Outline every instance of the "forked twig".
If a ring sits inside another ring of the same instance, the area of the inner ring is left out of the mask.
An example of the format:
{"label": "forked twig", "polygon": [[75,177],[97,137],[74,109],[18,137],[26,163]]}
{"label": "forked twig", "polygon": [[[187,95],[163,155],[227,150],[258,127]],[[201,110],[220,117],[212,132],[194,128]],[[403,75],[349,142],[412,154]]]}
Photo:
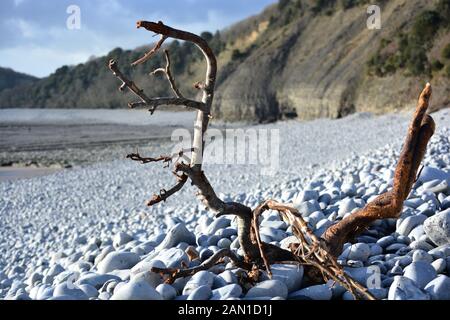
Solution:
{"label": "forked twig", "polygon": [[151,157],[142,157],[138,152],[130,154],[128,154],[126,158],[131,159],[131,160],[140,162],[143,164],[155,162],[160,162],[169,163],[173,161],[175,159],[174,163],[181,159],[189,161],[190,160],[185,154],[193,151],[193,148],[188,149],[183,149],[171,155],[159,155],[161,156],[155,158]]}
{"label": "forked twig", "polygon": [[206,260],[198,266],[191,268],[186,269],[174,268],[162,268],[152,267],[151,271],[157,273],[164,275],[169,275],[165,283],[171,283],[178,278],[183,277],[191,276],[198,272],[203,270],[207,270],[211,268],[216,264],[220,262],[223,258],[228,257],[237,266],[247,270],[252,270],[252,265],[245,262],[230,249],[221,249],[212,256]]}
{"label": "forked twig", "polygon": [[295,254],[296,259],[300,264],[313,266],[315,269],[320,271],[324,280],[332,279],[348,290],[356,298],[362,298],[370,300],[376,299],[362,286],[345,273],[343,269],[337,262],[334,256],[327,251],[321,242],[310,229],[305,221],[296,208],[276,202],[272,200],[267,200],[255,209],[256,214],[253,215],[254,226],[258,227],[256,222],[259,215],[266,210],[275,210],[279,212],[284,220],[288,222],[292,227],[294,234],[299,239],[302,254],[299,254],[298,248],[291,249]]}
{"label": "forked twig", "polygon": [[259,230],[258,222],[260,214],[266,210],[267,210],[267,208],[264,203],[262,206],[258,206],[253,212],[252,226],[255,234],[255,236],[260,254],[265,266],[266,270],[268,274],[269,278],[272,278],[272,274],[269,262],[263,248]]}
{"label": "forked twig", "polygon": [[182,189],[182,188],[186,182],[188,177],[187,176],[183,174],[184,175],[179,176],[175,174],[177,176],[177,180],[178,180],[177,184],[168,190],[162,189],[159,194],[157,194],[153,195],[152,199],[151,199],[147,202],[147,206],[152,206],[163,201],[165,201],[171,196],[177,192]]}
{"label": "forked twig", "polygon": [[166,77],[169,82],[170,85],[172,90],[178,98],[184,98],[177,87],[175,81],[171,72],[171,62],[168,50],[164,50],[164,52],[166,60],[166,67],[164,68],[159,68],[150,73],[154,75],[158,73],[164,73]]}
{"label": "forked twig", "polygon": [[184,98],[161,97],[157,98],[150,98],[132,81],[127,78],[119,69],[117,61],[113,59],[109,61],[109,68],[118,79],[122,81],[122,83],[119,88],[120,91],[124,91],[125,88],[128,88],[136,95],[141,99],[141,101],[129,103],[128,106],[131,108],[141,107],[145,107],[150,108],[149,110],[152,115],[158,106],[167,105],[171,105],[184,106],[190,108],[196,109],[200,111],[209,113],[208,109],[205,103],[192,100]]}
{"label": "forked twig", "polygon": [[162,34],[160,40],[156,43],[155,47],[154,47],[142,57],[135,61],[130,65],[135,66],[141,64],[145,62],[151,58],[161,47],[164,42],[168,37]]}

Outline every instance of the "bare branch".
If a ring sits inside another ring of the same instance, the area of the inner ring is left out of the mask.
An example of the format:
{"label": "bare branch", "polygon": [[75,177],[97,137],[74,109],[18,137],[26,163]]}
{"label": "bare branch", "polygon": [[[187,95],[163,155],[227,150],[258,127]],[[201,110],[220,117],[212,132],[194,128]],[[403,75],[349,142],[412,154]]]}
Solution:
{"label": "bare branch", "polygon": [[259,206],[253,211],[252,224],[253,229],[260,253],[261,257],[263,261],[267,272],[270,278],[272,277],[272,274],[269,262],[265,253],[264,250],[261,239],[258,224],[259,217],[262,213],[263,212],[268,209],[268,208],[265,202],[263,205]]}
{"label": "bare branch", "polygon": [[207,108],[205,104],[201,102],[196,101],[184,98],[162,97],[158,98],[153,98],[146,101],[133,102],[128,104],[129,108],[133,109],[139,107],[150,108],[149,111],[153,114],[157,108],[157,107],[162,106],[183,106],[189,108],[196,109],[200,111],[206,112]]}
{"label": "bare branch", "polygon": [[156,44],[154,48],[152,48],[149,52],[145,53],[145,55],[139,59],[135,61],[130,65],[135,66],[142,63],[143,63],[150,59],[160,48],[164,42],[167,38],[166,36],[162,35],[160,39]]}
{"label": "bare branch", "polygon": [[153,157],[142,157],[138,152],[127,155],[127,157],[125,157],[134,161],[138,161],[144,164],[152,162],[158,162],[162,161],[166,163],[171,162],[175,158],[177,159],[173,162],[177,162],[180,158],[183,158],[183,160],[190,160],[186,155],[187,153],[191,153],[193,151],[193,148],[183,149],[178,152],[174,153],[171,155],[159,155],[161,156],[155,158]]}
{"label": "bare branch", "polygon": [[403,205],[404,200],[406,200],[417,176],[417,172],[425,153],[427,144],[434,132],[435,128],[434,120],[430,116],[426,114],[432,92],[430,84],[427,84],[419,98],[418,104],[409,128],[395,172],[394,177],[393,189],[379,196],[369,203],[362,209],[350,215],[327,229],[323,236],[329,248],[329,251],[336,256],[340,254],[345,243],[350,241],[357,235],[363,231],[373,222],[379,219],[396,218],[400,215]]}
{"label": "bare branch", "polygon": [[215,85],[217,70],[217,61],[213,52],[204,39],[192,33],[172,28],[165,25],[160,21],[158,23],[145,21],[137,21],[137,29],[142,27],[148,30],[164,36],[195,43],[202,52],[207,62],[207,67],[205,83],[205,88],[203,94],[202,102],[206,105],[206,110],[198,112],[196,121],[194,127],[194,133],[193,146],[195,149],[192,156],[191,165],[196,171],[201,171],[204,146],[204,138],[203,136],[207,129],[210,117],[210,112],[214,94]]}
{"label": "bare branch", "polygon": [[162,155],[156,158],[147,157],[143,157],[138,153],[131,153],[133,154],[128,154],[126,158],[130,159],[134,161],[138,161],[144,164],[152,162],[159,162],[161,161],[165,163],[168,163],[172,161],[172,156],[167,156]]}
{"label": "bare branch", "polygon": [[[130,154],[126,157],[134,161],[138,161],[143,164],[162,161],[165,165],[166,168],[170,162],[174,161],[176,164],[181,158],[188,161],[190,160],[185,154],[193,151],[193,149],[183,149],[178,152],[171,155],[162,155],[158,157],[154,158],[150,157],[142,157],[138,152]],[[152,199],[147,202],[147,206],[151,206],[165,200],[177,192],[183,187],[187,180],[188,176],[184,174],[178,175],[174,170],[173,174],[177,177],[177,184],[168,190],[162,189],[159,194],[153,195]]]}
{"label": "bare branch", "polygon": [[[278,203],[272,200],[267,200],[254,210],[254,219],[257,219],[262,212],[269,209],[279,211],[282,216],[292,227],[294,234],[300,241],[300,248],[293,248],[296,252],[295,256],[297,261],[304,265],[309,265],[315,267],[310,271],[310,276],[314,275],[311,271],[321,273],[321,277],[326,281],[331,279],[338,283],[352,293],[355,298],[362,298],[370,300],[375,300],[372,294],[369,293],[367,289],[362,286],[350,277],[337,262],[335,257],[331,253],[327,251],[325,247],[309,228],[306,222],[298,211],[298,210],[291,206]],[[254,223],[257,229],[257,222]]]}
{"label": "bare branch", "polygon": [[251,265],[245,262],[235,254],[232,250],[228,249],[221,249],[212,256],[206,260],[198,266],[188,269],[168,268],[164,268],[152,267],[151,271],[157,273],[163,274],[168,274],[169,278],[165,282],[171,283],[178,278],[190,276],[200,271],[209,269],[219,262],[225,257],[229,257],[237,266],[251,271]]}
{"label": "bare branch", "polygon": [[168,198],[177,192],[182,189],[182,188],[186,182],[188,177],[184,174],[180,176],[177,176],[178,180],[177,184],[170,189],[168,190],[162,189],[158,195],[154,195],[151,200],[147,201],[147,206],[152,206],[162,201],[166,201],[167,197]]}
{"label": "bare branch", "polygon": [[152,115],[158,106],[167,105],[179,105],[199,110],[205,112],[209,111],[207,107],[204,103],[183,98],[150,98],[132,81],[127,78],[120,70],[116,61],[111,59],[109,63],[109,68],[118,79],[122,81],[122,84],[118,90],[122,91],[126,88],[128,88],[136,95],[142,100],[138,102],[129,103],[128,106],[131,108],[142,107],[146,107],[150,108],[149,110]]}
{"label": "bare branch", "polygon": [[165,69],[161,68],[155,70],[150,74],[155,74],[159,72],[164,73],[166,77],[170,84],[172,90],[178,98],[184,98],[182,94],[180,92],[175,83],[175,81],[171,72],[171,63],[168,50],[164,50],[164,52],[166,60],[166,65]]}
{"label": "bare branch", "polygon": [[175,167],[175,172],[182,172],[188,176],[194,186],[196,186],[199,190],[199,198],[205,206],[215,212],[217,216],[229,214],[240,215],[251,215],[251,209],[248,207],[239,203],[233,202],[223,202],[216,194],[210,183],[206,177],[203,171],[197,171],[189,165],[181,162],[178,162]]}
{"label": "bare branch", "polygon": [[203,84],[201,81],[197,81],[199,82],[194,83],[194,85],[193,85],[195,89],[202,90],[206,89],[205,88],[204,82]]}
{"label": "bare branch", "polygon": [[119,70],[117,61],[113,60],[112,58],[109,62],[109,68],[118,79],[122,81],[122,85],[119,88],[120,91],[124,91],[125,88],[128,88],[143,101],[150,101],[151,99],[146,96],[143,91],[143,90],[138,87],[134,82],[130,80]]}

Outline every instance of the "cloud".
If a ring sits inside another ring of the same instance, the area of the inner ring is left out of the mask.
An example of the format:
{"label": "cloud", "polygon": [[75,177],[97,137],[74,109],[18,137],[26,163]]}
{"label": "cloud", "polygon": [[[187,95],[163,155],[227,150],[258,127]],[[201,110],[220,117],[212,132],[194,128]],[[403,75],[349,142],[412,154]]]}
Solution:
{"label": "cloud", "polygon": [[36,35],[36,26],[33,26],[28,22],[22,19],[12,19],[7,23],[10,23],[14,25],[16,25],[19,30],[21,36],[26,39],[31,39],[35,37]]}
{"label": "cloud", "polygon": [[[2,0],[2,11],[0,11],[0,65],[40,76],[45,76],[64,64],[71,64],[83,62],[92,55],[102,55],[119,46],[128,49],[153,42],[154,38],[143,30],[136,31],[135,22],[141,19],[157,21],[161,20],[174,27],[189,30],[196,33],[221,29],[245,17],[259,12],[267,5],[277,0],[244,1],[240,0],[173,0],[169,1],[113,0],[108,1],[98,0],[42,0],[38,1],[18,0]],[[69,30],[66,25],[66,21],[69,16],[66,11],[68,6],[74,4],[81,8],[81,30]]]}
{"label": "cloud", "polygon": [[17,6],[21,5],[24,1],[25,3],[25,0],[14,0],[14,5]]}
{"label": "cloud", "polygon": [[47,75],[47,70],[51,70],[52,73],[57,67],[65,65],[74,65],[87,60],[93,53],[89,51],[84,51],[70,52],[53,48],[38,47],[30,46],[22,46],[11,49],[5,49],[0,51],[1,59],[1,63],[7,66],[12,66],[14,70],[43,77]]}

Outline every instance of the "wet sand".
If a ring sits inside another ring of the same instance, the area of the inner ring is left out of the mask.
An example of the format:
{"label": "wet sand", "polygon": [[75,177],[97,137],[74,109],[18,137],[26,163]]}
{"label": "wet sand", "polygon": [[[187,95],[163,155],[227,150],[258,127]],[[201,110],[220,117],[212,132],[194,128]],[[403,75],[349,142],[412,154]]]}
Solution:
{"label": "wet sand", "polygon": [[[137,150],[150,152],[164,143],[170,142],[173,131],[178,128],[185,128],[191,131],[195,116],[194,112],[179,112],[161,111],[152,116],[145,110],[98,110],[24,109],[5,109],[0,111],[0,166],[7,167],[14,166],[14,168],[2,170],[1,179],[21,178],[45,174],[45,167],[69,167],[113,160],[122,159],[128,154]],[[19,170],[15,168],[28,166],[38,167],[38,170]]]}
{"label": "wet sand", "polygon": [[0,182],[7,181],[12,181],[22,179],[26,179],[36,177],[44,176],[55,173],[64,169],[52,168],[43,168],[21,167],[0,167]]}

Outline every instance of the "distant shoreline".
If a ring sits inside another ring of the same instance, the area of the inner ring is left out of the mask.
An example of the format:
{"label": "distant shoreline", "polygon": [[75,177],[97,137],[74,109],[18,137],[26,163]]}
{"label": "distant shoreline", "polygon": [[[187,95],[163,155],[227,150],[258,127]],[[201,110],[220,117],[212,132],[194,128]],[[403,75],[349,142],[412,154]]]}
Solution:
{"label": "distant shoreline", "polygon": [[69,109],[57,108],[53,109],[43,108],[9,108],[5,109],[0,109],[0,125],[9,125],[13,124],[28,125],[63,125],[110,124],[137,125],[170,125],[187,123],[191,124],[195,117],[195,112],[191,111],[181,111],[177,112],[166,110],[158,110],[158,112],[152,115],[147,110],[139,109],[129,109],[125,108],[117,109]]}
{"label": "distant shoreline", "polygon": [[122,159],[129,153],[134,152],[138,149],[149,153],[153,146],[158,148],[163,144],[169,143],[173,130],[177,128],[185,128],[192,130],[195,117],[195,112],[175,112],[161,111],[152,115],[145,110],[82,109],[0,109],[0,166],[7,167],[63,168]]}
{"label": "distant shoreline", "polygon": [[0,182],[13,181],[38,177],[49,175],[65,169],[61,168],[47,168],[25,167],[8,166],[6,167],[0,167]]}

